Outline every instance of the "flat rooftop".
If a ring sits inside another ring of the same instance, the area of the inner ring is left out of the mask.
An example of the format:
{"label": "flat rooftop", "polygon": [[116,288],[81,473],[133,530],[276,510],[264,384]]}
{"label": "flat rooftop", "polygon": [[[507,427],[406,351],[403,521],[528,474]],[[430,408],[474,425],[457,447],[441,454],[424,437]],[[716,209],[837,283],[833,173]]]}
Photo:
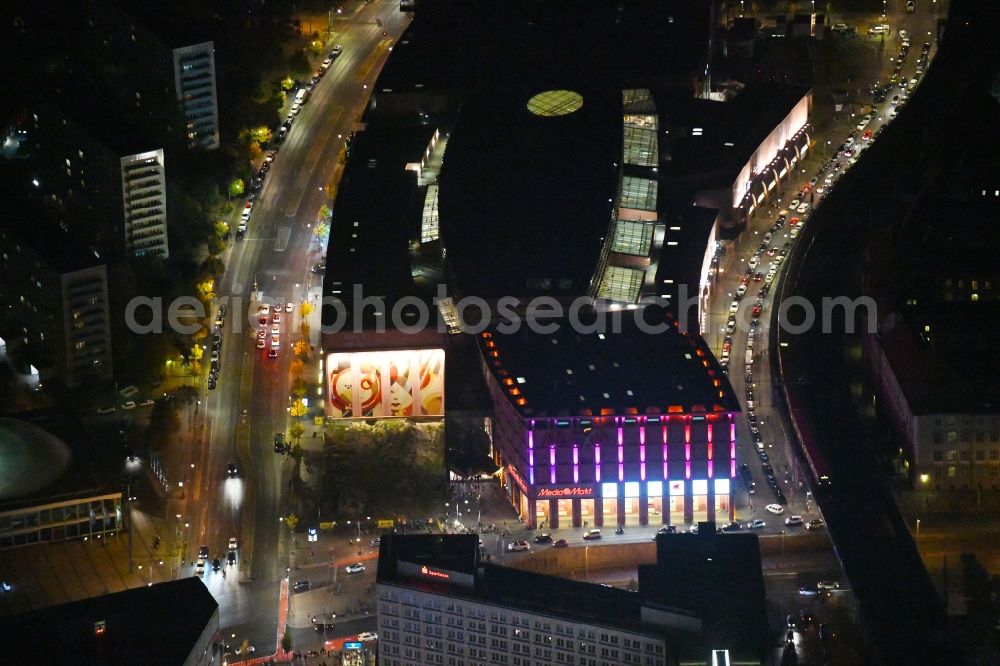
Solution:
{"label": "flat rooftop", "polygon": [[[0,419],[0,490],[0,512],[15,511],[41,504],[66,501],[120,492],[120,487],[106,470],[107,448],[98,434],[82,428],[76,418],[44,412],[34,412],[15,419]],[[24,475],[32,475],[34,483],[24,480]],[[103,473],[99,475],[96,467],[100,467]]]}
{"label": "flat rooftop", "polygon": [[587,293],[601,254],[603,236],[607,234],[612,214],[612,201],[617,189],[622,140],[621,89],[603,89],[590,85],[569,87],[584,98],[580,110],[558,118],[533,115],[526,107],[529,98],[544,89],[525,81],[503,90],[477,95],[467,100],[452,132],[440,180],[441,241],[447,249],[448,262],[463,293],[490,299],[511,295],[534,295],[573,296]]}
{"label": "flat rooftop", "polygon": [[[655,305],[641,310],[623,310],[601,313],[607,323],[607,332],[576,330],[569,320],[559,320],[556,332],[540,333],[523,324],[517,333],[505,334],[494,328],[479,336],[485,361],[500,386],[505,388],[512,403],[524,417],[615,414],[654,414],[680,410],[684,413],[698,412],[739,411],[739,405],[728,379],[701,337],[679,332],[672,324],[673,319]],[[666,327],[665,331],[657,333],[646,332],[635,320],[639,315],[647,325]],[[621,315],[620,333],[614,331],[613,318]]]}
{"label": "flat rooftop", "polygon": [[[7,617],[0,624],[0,644],[4,645],[4,659],[10,663],[35,663],[52,661],[48,656],[65,655],[74,664],[184,664],[218,608],[218,604],[200,579],[188,577],[174,581],[145,586]],[[99,636],[95,631],[95,623],[104,621],[104,632]]]}

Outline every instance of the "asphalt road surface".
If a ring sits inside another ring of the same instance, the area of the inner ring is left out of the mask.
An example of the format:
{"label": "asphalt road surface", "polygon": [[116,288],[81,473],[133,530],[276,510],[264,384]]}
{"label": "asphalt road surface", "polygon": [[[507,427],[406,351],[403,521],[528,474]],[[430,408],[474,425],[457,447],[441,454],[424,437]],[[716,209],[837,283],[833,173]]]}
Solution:
{"label": "asphalt road surface", "polygon": [[[393,3],[363,5],[356,14],[335,19],[334,38],[344,49],[303,106],[273,162],[253,210],[246,237],[230,249],[226,272],[216,292],[221,303],[229,303],[223,334],[220,373],[216,390],[201,386],[201,404],[196,406],[192,427],[203,432],[190,453],[192,464],[181,522],[186,524],[188,567],[200,544],[208,545],[212,556],[223,555],[230,535],[239,538],[238,566],[205,574],[205,582],[220,604],[220,623],[231,642],[246,639],[266,654],[272,649],[280,579],[286,575],[288,534],[279,517],[287,514],[286,489],[291,474],[290,459],[273,453],[273,433],[285,431],[290,383],[291,342],[297,338],[301,319],[299,303],[320,293],[322,278],[309,270],[326,250],[314,242],[313,228],[319,208],[328,201],[325,187],[332,181],[340,148],[362,109],[387,51],[387,42],[402,33],[409,20]],[[272,359],[256,347],[257,301],[296,305],[294,313],[281,312],[279,357]],[[236,462],[239,476],[230,479],[225,471],[229,462]]]}

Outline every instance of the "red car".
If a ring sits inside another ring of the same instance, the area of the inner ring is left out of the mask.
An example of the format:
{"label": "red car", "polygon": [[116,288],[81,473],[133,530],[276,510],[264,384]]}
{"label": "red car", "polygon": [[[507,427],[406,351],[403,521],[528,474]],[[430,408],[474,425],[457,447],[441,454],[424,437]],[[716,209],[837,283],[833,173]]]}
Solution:
{"label": "red car", "polygon": [[749,281],[751,276],[750,273],[747,273],[742,276],[740,283],[743,285],[747,285]]}
{"label": "red car", "polygon": [[764,275],[760,272],[756,272],[753,277],[754,281],[758,282],[762,281]]}
{"label": "red car", "polygon": [[727,342],[729,341],[723,343],[722,349],[725,353],[731,351],[731,342]]}
{"label": "red car", "polygon": [[796,217],[792,217],[789,221],[790,226],[794,226],[798,224],[800,218]]}
{"label": "red car", "polygon": [[754,317],[758,317],[761,313],[763,308],[759,305],[755,305],[752,309],[752,316]]}
{"label": "red car", "polygon": [[867,141],[871,139],[873,134],[873,131],[869,129],[870,130],[865,130],[862,136],[863,140]]}

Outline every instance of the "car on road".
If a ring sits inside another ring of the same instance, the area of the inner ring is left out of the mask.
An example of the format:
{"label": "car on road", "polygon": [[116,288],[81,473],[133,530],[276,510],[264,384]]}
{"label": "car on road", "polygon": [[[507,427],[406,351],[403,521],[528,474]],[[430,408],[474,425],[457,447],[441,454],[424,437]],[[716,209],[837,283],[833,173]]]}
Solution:
{"label": "car on road", "polygon": [[762,306],[759,304],[755,304],[753,307],[751,312],[752,316],[757,317],[761,314],[762,310]]}
{"label": "car on road", "polygon": [[280,322],[280,314],[278,313],[274,313],[272,317],[272,323],[275,324],[279,324]]}
{"label": "car on road", "polygon": [[331,623],[316,622],[314,616],[313,621],[313,629],[318,632],[324,632],[328,630],[333,630],[335,627],[335,625]]}
{"label": "car on road", "polygon": [[208,382],[208,388],[209,390],[213,390],[216,388],[217,384],[217,380],[216,376],[210,376]]}
{"label": "car on road", "polygon": [[123,402],[121,406],[123,410],[130,410],[135,409],[137,405],[134,401],[128,400],[130,401]]}
{"label": "car on road", "polygon": [[743,529],[743,525],[738,522],[733,521],[729,523],[720,529],[720,531],[726,533],[739,531]]}
{"label": "car on road", "polygon": [[266,342],[264,338],[258,338],[256,344],[257,349],[262,349],[266,348]]}
{"label": "car on road", "polygon": [[543,533],[538,535],[533,538],[533,542],[537,544],[547,543],[551,543],[553,540],[551,535],[547,533]]}
{"label": "car on road", "polygon": [[300,592],[309,590],[313,587],[311,581],[307,579],[303,579],[295,582],[293,586],[293,592]]}
{"label": "car on road", "polygon": [[233,549],[228,551],[227,559],[228,565],[235,565],[236,561],[236,553]]}
{"label": "car on road", "polygon": [[218,558],[214,558],[212,562],[212,567],[213,571],[219,571],[221,567],[221,560]]}
{"label": "car on road", "polygon": [[381,538],[379,537],[375,537],[377,538],[371,540],[370,543],[370,547],[380,547],[381,543]]}
{"label": "car on road", "polygon": [[786,526],[799,526],[803,525],[803,518],[799,515],[793,515],[786,518],[784,522]]}
{"label": "car on road", "polygon": [[204,558],[198,558],[195,569],[195,576],[203,576],[205,572],[206,562]]}
{"label": "car on road", "polygon": [[332,64],[333,60],[332,59],[328,57],[322,61],[321,66],[324,70],[328,69]]}
{"label": "car on road", "polygon": [[277,358],[278,356],[278,349],[276,348],[272,348],[267,356],[271,359]]}
{"label": "car on road", "polygon": [[779,515],[783,514],[785,510],[784,507],[778,504],[769,504],[765,506],[765,510],[770,513],[775,515]]}
{"label": "car on road", "polygon": [[285,313],[289,313],[293,312],[294,308],[294,304],[291,302],[287,302],[285,306]]}
{"label": "car on road", "polygon": [[799,588],[799,594],[803,596],[815,596],[819,594],[819,589],[815,586],[803,586]]}
{"label": "car on road", "polygon": [[228,548],[230,551],[234,551],[238,549],[237,537],[230,537],[228,543]]}
{"label": "car on road", "polygon": [[868,35],[883,35],[888,34],[890,30],[890,26],[886,24],[881,24],[870,27],[868,30]]}
{"label": "car on road", "polygon": [[553,548],[561,548],[568,547],[568,543],[566,539],[557,539],[553,544]]}
{"label": "car on road", "polygon": [[824,527],[824,521],[820,519],[814,519],[810,521],[804,525],[807,530],[813,530],[820,529]]}
{"label": "car on road", "polygon": [[271,338],[271,346],[274,350],[275,349],[280,347],[280,336],[278,335],[272,335]]}
{"label": "car on road", "polygon": [[328,57],[334,58],[340,55],[343,49],[342,45],[337,44],[332,47]]}
{"label": "car on road", "polygon": [[318,542],[318,531],[316,527],[310,527],[307,531],[307,538],[308,542]]}
{"label": "car on road", "polygon": [[730,309],[730,313],[735,313],[738,311],[739,305],[739,301],[735,300],[731,303]]}
{"label": "car on road", "polygon": [[737,292],[736,292],[738,296],[743,296],[745,293],[747,289],[747,285],[745,284],[740,284],[737,289]]}
{"label": "car on road", "polygon": [[202,544],[199,549],[199,559],[207,558],[209,555],[209,549],[206,544]]}
{"label": "car on road", "polygon": [[796,209],[799,214],[803,214],[805,213],[809,210],[810,206],[811,205],[807,202],[803,202]]}
{"label": "car on road", "polygon": [[367,642],[376,641],[378,638],[377,634],[373,632],[363,632],[358,634],[357,639],[360,642]]}
{"label": "car on road", "polygon": [[840,584],[836,581],[823,580],[816,583],[816,587],[820,590],[836,590],[840,589]]}
{"label": "car on road", "polygon": [[602,535],[601,530],[596,528],[593,528],[586,531],[583,536],[583,540],[592,540],[601,539]]}
{"label": "car on road", "polygon": [[528,551],[530,548],[530,544],[526,541],[523,540],[519,541],[515,541],[507,545],[507,550],[510,552],[517,552]]}
{"label": "car on road", "polygon": [[749,521],[746,525],[746,529],[762,529],[766,527],[766,522],[761,519],[756,519]]}
{"label": "car on road", "polygon": [[346,566],[345,569],[346,573],[352,574],[365,572],[366,568],[364,564],[359,562]]}
{"label": "car on road", "polygon": [[227,474],[230,478],[234,478],[237,476],[238,472],[236,464],[234,462],[230,462],[227,466]]}

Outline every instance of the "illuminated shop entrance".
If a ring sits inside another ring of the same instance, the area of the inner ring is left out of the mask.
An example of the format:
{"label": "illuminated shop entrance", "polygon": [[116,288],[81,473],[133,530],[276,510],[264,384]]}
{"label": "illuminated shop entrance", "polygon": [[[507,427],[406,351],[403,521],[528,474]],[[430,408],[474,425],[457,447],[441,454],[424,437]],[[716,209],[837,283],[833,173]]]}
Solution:
{"label": "illuminated shop entrance", "polygon": [[592,526],[596,524],[595,519],[595,499],[580,499],[580,516],[581,524],[576,526]]}
{"label": "illuminated shop entrance", "polygon": [[665,522],[663,519],[663,483],[660,481],[650,481],[647,485],[648,524],[653,525],[659,525]]}
{"label": "illuminated shop entrance", "polygon": [[574,499],[559,499],[557,502],[558,526],[563,528],[572,526],[573,506]]}
{"label": "illuminated shop entrance", "polygon": [[684,503],[685,499],[684,486],[684,481],[681,480],[669,481],[669,495],[668,499],[669,503],[667,521],[670,524],[679,525],[685,523]]}
{"label": "illuminated shop entrance", "polygon": [[549,523],[550,501],[546,499],[538,499],[536,503],[535,526],[539,528],[546,527],[550,524]]}
{"label": "illuminated shop entrance", "polygon": [[695,523],[708,520],[708,480],[692,480],[692,495],[693,509],[692,522]]}
{"label": "illuminated shop entrance", "polygon": [[726,479],[714,479],[714,489],[715,497],[714,499],[715,519],[718,524],[729,522],[730,518],[730,481],[727,477]]}
{"label": "illuminated shop entrance", "polygon": [[637,482],[625,482],[624,487],[625,497],[624,501],[625,505],[625,525],[641,525],[640,514],[640,484]]}
{"label": "illuminated shop entrance", "polygon": [[601,485],[602,491],[602,510],[603,526],[608,527],[614,527],[619,524],[618,511],[618,483],[605,483]]}

